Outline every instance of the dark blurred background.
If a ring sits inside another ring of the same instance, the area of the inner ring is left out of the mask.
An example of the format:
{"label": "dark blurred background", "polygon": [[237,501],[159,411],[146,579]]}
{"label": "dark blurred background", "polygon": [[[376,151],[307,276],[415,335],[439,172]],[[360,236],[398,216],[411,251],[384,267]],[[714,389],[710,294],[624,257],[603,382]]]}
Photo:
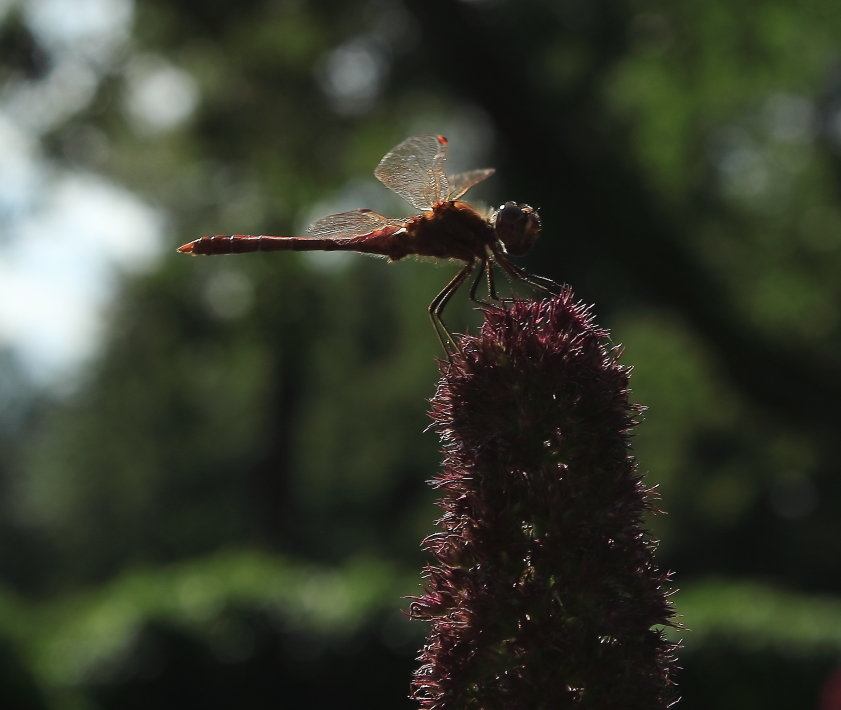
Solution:
{"label": "dark blurred background", "polygon": [[[668,514],[651,519],[662,567],[675,570],[676,606],[686,626],[680,683],[684,709],[841,708],[841,468],[837,447],[841,393],[841,17],[826,0],[678,3],[636,0],[323,0],[3,0],[0,4],[0,697],[2,708],[97,710],[135,708],[410,708],[407,683],[426,629],[400,614],[418,588],[422,540],[438,515],[427,484],[439,466],[436,438],[424,428],[440,353],[425,306],[456,268],[327,254],[187,258],[174,248],[204,233],[299,234],[313,217],[364,205],[395,216],[409,212],[371,176],[379,157],[409,134],[442,133],[450,138],[452,171],[494,165],[499,172],[474,193],[489,205],[512,199],[540,207],[545,233],[523,266],[574,287],[625,350],[636,400],[650,407],[634,441],[641,468]],[[473,328],[478,317],[460,297],[449,312],[453,325]]]}

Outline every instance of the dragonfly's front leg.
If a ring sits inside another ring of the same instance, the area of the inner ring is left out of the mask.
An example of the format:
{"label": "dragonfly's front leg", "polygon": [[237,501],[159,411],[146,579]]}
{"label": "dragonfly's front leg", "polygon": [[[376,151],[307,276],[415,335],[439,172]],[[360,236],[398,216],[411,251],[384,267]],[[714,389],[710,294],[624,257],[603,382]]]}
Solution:
{"label": "dragonfly's front leg", "polygon": [[546,277],[530,274],[523,269],[514,265],[506,258],[501,258],[498,256],[496,260],[506,273],[515,279],[524,282],[532,288],[545,292],[553,296],[557,296],[563,291],[563,287],[550,279]]}

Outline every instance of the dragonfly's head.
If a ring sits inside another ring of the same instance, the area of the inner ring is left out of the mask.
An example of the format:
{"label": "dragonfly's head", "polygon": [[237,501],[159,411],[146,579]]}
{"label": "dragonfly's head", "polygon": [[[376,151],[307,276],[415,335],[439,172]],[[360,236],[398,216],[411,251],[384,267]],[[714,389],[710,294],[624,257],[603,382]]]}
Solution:
{"label": "dragonfly's head", "polygon": [[524,254],[528,251],[539,235],[542,225],[537,211],[526,204],[519,205],[513,202],[507,202],[498,208],[493,215],[492,219],[497,237],[509,254],[516,256]]}

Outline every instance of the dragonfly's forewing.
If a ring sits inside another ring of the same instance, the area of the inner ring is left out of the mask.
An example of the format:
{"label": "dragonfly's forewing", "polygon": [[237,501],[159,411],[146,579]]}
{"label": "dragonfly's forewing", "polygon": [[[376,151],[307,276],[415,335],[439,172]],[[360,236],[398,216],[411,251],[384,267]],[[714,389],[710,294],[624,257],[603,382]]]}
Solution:
{"label": "dragonfly's forewing", "polygon": [[430,209],[433,204],[448,198],[450,190],[445,170],[447,151],[447,141],[443,136],[425,135],[408,138],[393,149],[383,157],[375,171],[375,176],[386,186],[398,194],[417,209],[424,210]]}
{"label": "dragonfly's forewing", "polygon": [[363,236],[386,227],[402,227],[406,221],[405,219],[389,218],[368,209],[350,211],[334,214],[318,219],[307,228],[305,236],[324,238],[347,238]]}
{"label": "dragonfly's forewing", "polygon": [[487,169],[480,169],[461,173],[454,175],[448,176],[449,192],[447,198],[452,200],[456,200],[460,198],[470,189],[475,185],[491,176],[496,171],[492,168]]}

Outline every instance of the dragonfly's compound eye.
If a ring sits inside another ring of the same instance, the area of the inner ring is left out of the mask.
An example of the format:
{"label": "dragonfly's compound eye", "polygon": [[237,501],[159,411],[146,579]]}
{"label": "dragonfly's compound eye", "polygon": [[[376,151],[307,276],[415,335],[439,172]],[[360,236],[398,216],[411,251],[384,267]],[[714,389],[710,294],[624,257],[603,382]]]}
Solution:
{"label": "dragonfly's compound eye", "polygon": [[493,219],[497,237],[505,247],[507,252],[515,256],[521,255],[527,252],[538,237],[542,225],[537,211],[525,204],[519,205],[513,202],[507,202],[494,213]]}

